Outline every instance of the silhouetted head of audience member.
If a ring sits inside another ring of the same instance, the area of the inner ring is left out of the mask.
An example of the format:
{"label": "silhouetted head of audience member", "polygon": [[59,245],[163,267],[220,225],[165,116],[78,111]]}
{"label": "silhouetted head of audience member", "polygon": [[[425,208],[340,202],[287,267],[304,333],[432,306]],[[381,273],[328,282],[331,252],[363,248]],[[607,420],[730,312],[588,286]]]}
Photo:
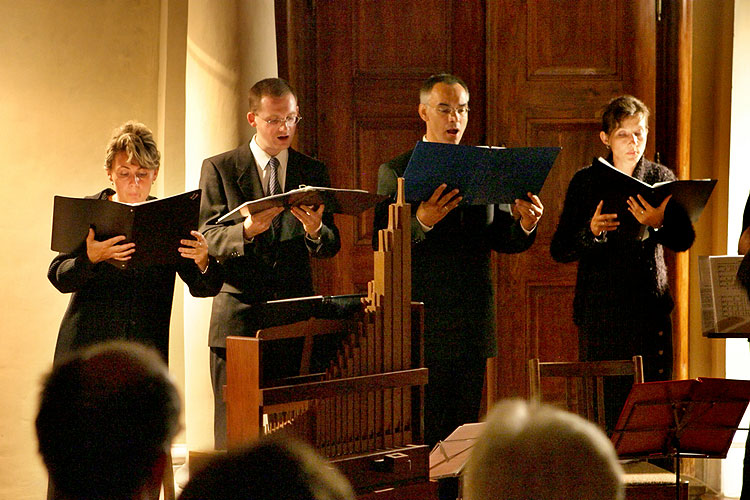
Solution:
{"label": "silhouetted head of audience member", "polygon": [[471,453],[467,466],[463,498],[470,500],[499,499],[510,500],[620,500],[624,498],[623,472],[611,442],[596,425],[576,415],[550,406],[530,404],[521,400],[506,400],[496,405],[487,418],[486,426]]}
{"label": "silhouetted head of audience member", "polygon": [[44,382],[36,424],[39,448],[56,494],[70,500],[109,499],[157,499],[171,442],[179,428],[180,398],[164,363],[156,351],[138,344],[116,341],[96,345],[73,354],[54,368]]}
{"label": "silhouetted head of audience member", "polygon": [[346,478],[308,446],[298,441],[287,438],[266,437],[247,448],[229,453],[216,459],[200,470],[191,478],[180,496],[181,500],[354,500],[355,496]]}

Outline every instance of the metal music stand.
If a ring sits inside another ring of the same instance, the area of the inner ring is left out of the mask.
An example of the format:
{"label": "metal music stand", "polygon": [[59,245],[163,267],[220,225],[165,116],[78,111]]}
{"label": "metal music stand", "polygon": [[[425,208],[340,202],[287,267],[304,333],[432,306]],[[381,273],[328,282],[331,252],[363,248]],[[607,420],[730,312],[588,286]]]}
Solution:
{"label": "metal music stand", "polygon": [[676,498],[680,498],[680,457],[715,458],[725,458],[736,430],[750,400],[750,381],[708,378],[644,383],[634,385],[628,397],[611,438],[620,458],[675,458]]}

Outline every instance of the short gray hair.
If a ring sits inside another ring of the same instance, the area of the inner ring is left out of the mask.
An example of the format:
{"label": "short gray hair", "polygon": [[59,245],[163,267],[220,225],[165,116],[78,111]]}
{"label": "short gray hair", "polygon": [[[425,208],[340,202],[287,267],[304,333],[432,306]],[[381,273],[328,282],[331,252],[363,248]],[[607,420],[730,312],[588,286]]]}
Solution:
{"label": "short gray hair", "polygon": [[574,414],[547,405],[532,405],[522,400],[507,400],[499,402],[488,416],[483,432],[473,449],[467,467],[464,498],[468,500],[499,498],[510,500],[622,500],[624,496],[623,473],[613,446],[602,430],[594,424]]}
{"label": "short gray hair", "polygon": [[442,73],[438,74],[434,74],[422,82],[420,89],[420,104],[427,104],[432,88],[439,83],[443,83],[449,85],[459,84],[463,87],[467,94],[468,97],[469,91],[467,84],[458,76],[446,73]]}

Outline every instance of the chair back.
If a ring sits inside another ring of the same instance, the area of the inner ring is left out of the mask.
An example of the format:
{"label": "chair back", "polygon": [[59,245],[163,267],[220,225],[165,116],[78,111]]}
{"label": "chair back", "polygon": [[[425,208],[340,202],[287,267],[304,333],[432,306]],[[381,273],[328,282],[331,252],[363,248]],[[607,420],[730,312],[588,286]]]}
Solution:
{"label": "chair back", "polygon": [[[530,359],[528,369],[530,399],[539,403],[544,402],[556,405],[596,423],[605,429],[604,381],[605,377],[614,377],[631,376],[634,383],[644,383],[642,356],[635,356],[629,360],[594,361],[580,362],[541,362],[538,358]],[[545,384],[543,392],[542,378],[554,378],[559,380],[556,384]],[[560,381],[564,381],[564,389],[560,389]]]}

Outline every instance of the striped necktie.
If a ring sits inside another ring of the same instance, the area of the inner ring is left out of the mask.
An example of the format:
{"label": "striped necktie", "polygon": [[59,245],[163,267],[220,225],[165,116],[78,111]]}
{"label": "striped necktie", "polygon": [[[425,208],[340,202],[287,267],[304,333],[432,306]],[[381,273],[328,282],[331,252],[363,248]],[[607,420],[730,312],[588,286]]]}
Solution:
{"label": "striped necktie", "polygon": [[[279,160],[275,157],[271,157],[268,163],[269,171],[269,178],[268,189],[269,195],[281,194],[282,190],[278,178],[278,168],[280,164]],[[281,226],[281,219],[282,213],[273,218],[272,225],[275,239],[279,237]]]}

